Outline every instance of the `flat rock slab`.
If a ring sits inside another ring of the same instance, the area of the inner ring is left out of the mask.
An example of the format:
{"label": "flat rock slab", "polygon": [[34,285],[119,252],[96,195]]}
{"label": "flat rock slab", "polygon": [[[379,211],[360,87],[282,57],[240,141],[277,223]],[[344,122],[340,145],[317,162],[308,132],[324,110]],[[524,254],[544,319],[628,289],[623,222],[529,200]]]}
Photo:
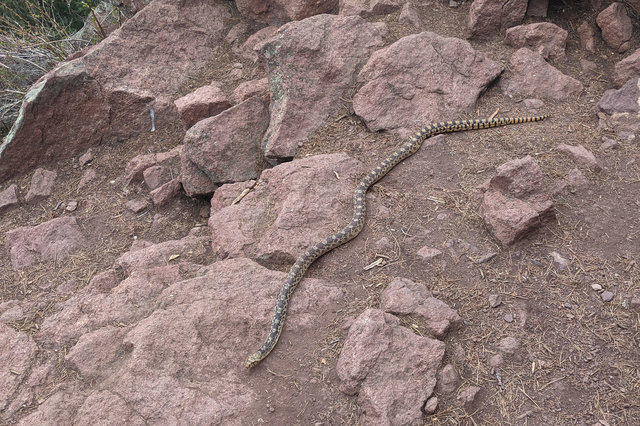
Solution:
{"label": "flat rock slab", "polygon": [[75,217],[60,217],[32,227],[22,227],[6,232],[6,247],[10,253],[12,266],[15,270],[29,266],[37,262],[48,260],[60,260],[66,256],[82,248],[85,243],[85,237],[81,231]]}
{"label": "flat rock slab", "polygon": [[218,259],[245,256],[266,263],[290,264],[310,246],[336,232],[350,221],[353,213],[353,194],[356,184],[354,175],[360,176],[362,169],[361,163],[344,154],[329,154],[315,156],[282,164],[264,171],[254,189],[237,204],[232,205],[227,201],[240,195],[241,189],[236,185],[228,186],[232,193],[228,194],[224,185],[215,192],[211,202],[211,216],[209,220],[214,256]]}
{"label": "flat rock slab", "polygon": [[337,109],[340,104],[339,99],[353,84],[356,69],[366,61],[373,50],[383,45],[383,37],[388,33],[384,23],[369,23],[357,16],[318,15],[301,21],[292,22],[280,27],[276,34],[261,47],[266,61],[271,90],[271,121],[263,147],[266,157],[272,159],[288,159],[294,156],[299,144],[303,143],[311,133],[321,126],[329,115]]}
{"label": "flat rock slab", "polygon": [[[81,57],[62,64],[41,78],[28,92],[16,122],[0,148],[0,182],[35,165],[77,153],[102,142],[121,140],[150,130],[152,124],[149,107],[154,107],[156,126],[178,118],[177,112],[167,94],[175,93],[190,77],[218,53],[216,47],[223,38],[227,28],[225,22],[230,16],[228,8],[222,3],[196,0],[180,4],[166,1],[154,1],[128,20],[116,31]],[[141,60],[149,57],[149,51],[153,51],[153,60]]]}
{"label": "flat rock slab", "polygon": [[430,31],[404,37],[393,44],[375,52],[360,73],[358,79],[365,84],[353,98],[353,110],[363,119],[371,131],[404,127],[419,127],[431,122],[458,118],[461,114],[471,111],[480,93],[502,72],[503,68],[482,53],[475,51],[467,41],[455,38],[442,37]]}
{"label": "flat rock slab", "polygon": [[445,344],[441,341],[417,335],[405,327],[401,326],[398,318],[377,309],[368,309],[357,318],[351,326],[338,360],[337,371],[341,381],[340,390],[349,395],[358,394],[358,404],[363,414],[363,424],[410,424],[419,423],[422,418],[422,407],[432,394],[436,384],[436,376],[445,353]]}

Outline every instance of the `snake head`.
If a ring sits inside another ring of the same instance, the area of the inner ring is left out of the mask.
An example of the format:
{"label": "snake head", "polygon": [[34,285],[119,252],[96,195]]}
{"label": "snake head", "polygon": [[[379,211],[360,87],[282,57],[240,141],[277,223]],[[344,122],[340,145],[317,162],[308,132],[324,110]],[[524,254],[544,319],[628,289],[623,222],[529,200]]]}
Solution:
{"label": "snake head", "polygon": [[247,368],[251,368],[257,365],[264,357],[258,352],[257,352],[248,357],[248,358],[245,364],[246,369]]}

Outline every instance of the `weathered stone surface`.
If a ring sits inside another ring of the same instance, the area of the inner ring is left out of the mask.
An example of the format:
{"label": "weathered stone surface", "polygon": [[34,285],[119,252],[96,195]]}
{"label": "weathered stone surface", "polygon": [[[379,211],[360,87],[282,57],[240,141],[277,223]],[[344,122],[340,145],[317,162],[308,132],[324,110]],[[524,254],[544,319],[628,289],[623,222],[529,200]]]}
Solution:
{"label": "weathered stone surface", "polygon": [[580,25],[577,30],[580,42],[581,47],[586,50],[590,52],[595,52],[595,30],[593,26],[588,21],[583,21]]}
{"label": "weathered stone surface", "polygon": [[381,309],[388,313],[404,315],[414,315],[420,318],[425,322],[425,326],[432,335],[440,338],[444,337],[452,326],[460,323],[461,319],[457,312],[451,308],[445,303],[433,297],[425,285],[417,283],[407,279],[401,278],[395,278],[384,291],[381,296]]}
{"label": "weathered stone surface", "polygon": [[4,190],[0,192],[0,212],[8,208],[17,204],[18,203],[17,188],[17,184],[12,184]]}
{"label": "weathered stone surface", "polygon": [[[37,82],[28,92],[16,123],[0,148],[0,182],[38,164],[74,154],[96,144],[123,139],[151,130],[150,105],[154,109],[156,127],[177,118],[177,112],[169,98],[189,77],[217,55],[216,44],[220,42],[226,32],[226,21],[230,16],[228,8],[220,2],[194,1],[183,4],[165,1],[154,1],[127,21],[106,39],[82,56],[69,62],[64,62]],[[140,57],[147,57],[149,51],[153,51],[153,61],[140,61]]]}
{"label": "weathered stone surface", "polygon": [[268,78],[265,78],[243,82],[237,86],[232,95],[232,100],[236,103],[240,103],[254,96],[260,97],[267,105],[270,101],[269,83]]}
{"label": "weathered stone surface", "polygon": [[339,15],[357,15],[365,18],[390,14],[399,10],[407,0],[339,0]]}
{"label": "weathered stone surface", "polygon": [[567,155],[575,162],[579,164],[587,167],[595,171],[601,170],[601,166],[595,156],[582,145],[575,146],[564,144],[560,144],[557,146],[557,150]]}
{"label": "weathered stone surface", "polygon": [[150,194],[154,205],[157,207],[165,205],[173,199],[179,194],[181,188],[181,184],[179,179],[174,179],[151,191]]}
{"label": "weathered stone surface", "polygon": [[521,48],[513,54],[510,60],[512,76],[507,80],[502,80],[501,84],[503,91],[510,95],[519,94],[519,95],[543,97],[558,99],[566,99],[572,96],[576,96],[582,92],[584,86],[577,80],[564,74],[557,69],[547,63],[542,56],[526,48]]}
{"label": "weathered stone surface", "polygon": [[247,39],[240,48],[236,49],[239,54],[245,58],[256,62],[263,57],[259,55],[261,46],[277,32],[278,28],[274,26],[268,26],[257,31],[249,37]]}
{"label": "weathered stone surface", "polygon": [[417,28],[422,28],[423,24],[418,12],[411,2],[406,2],[402,8],[400,14],[398,18],[398,22],[403,25],[411,25]]}
{"label": "weathered stone surface", "polygon": [[459,392],[457,399],[462,403],[467,411],[473,411],[472,409],[477,395],[481,388],[477,386],[469,386]]}
{"label": "weathered stone surface", "polygon": [[628,15],[625,7],[623,3],[615,2],[597,15],[596,22],[602,31],[602,37],[607,45],[621,53],[629,49],[630,45],[630,41],[633,31],[633,25],[631,19]]}
{"label": "weathered stone surface", "polygon": [[544,187],[544,177],[537,161],[528,155],[523,158],[512,160],[497,167],[495,175],[490,178],[489,182],[489,186],[507,193],[518,198],[526,197],[532,194],[542,191]]}
{"label": "weathered stone surface", "polygon": [[311,0],[237,0],[236,5],[240,13],[252,19],[272,25],[279,26],[288,21],[299,21],[314,15],[331,12],[337,5],[339,0],[325,0],[323,1]]}
{"label": "weathered stone surface", "polygon": [[467,27],[473,37],[483,37],[493,35],[508,28],[521,23],[525,15],[527,8],[527,0],[476,0],[471,4],[467,21]]}
{"label": "weathered stone surface", "polygon": [[25,197],[25,202],[30,203],[39,201],[51,195],[57,174],[57,172],[39,168],[35,170],[31,180],[30,187]]}
{"label": "weathered stone surface", "polygon": [[368,309],[357,318],[351,326],[339,358],[336,369],[341,381],[340,390],[350,395],[358,393],[358,403],[363,414],[363,423],[368,424],[411,424],[422,419],[421,408],[432,394],[436,384],[436,375],[444,355],[444,343],[437,340],[419,336],[399,324],[399,319],[376,309]]}
{"label": "weathered stone surface", "polygon": [[630,55],[626,57],[617,63],[616,64],[614,70],[614,80],[617,86],[621,86],[628,81],[633,78],[640,77],[640,47]]}
{"label": "weathered stone surface", "polygon": [[193,92],[182,97],[174,101],[176,107],[180,116],[184,129],[187,130],[197,122],[205,118],[217,115],[218,114],[231,106],[225,95],[219,87],[215,84],[211,84],[197,89]]}
{"label": "weathered stone surface", "polygon": [[85,239],[78,225],[75,217],[60,217],[32,227],[22,227],[6,232],[6,248],[10,252],[12,267],[17,270],[43,260],[58,260],[80,249],[85,243]]}
{"label": "weathered stone surface", "polygon": [[85,170],[78,184],[78,190],[80,190],[81,189],[91,181],[95,179],[97,176],[95,169],[89,169]]}
{"label": "weathered stone surface", "polygon": [[617,113],[636,113],[640,112],[640,105],[638,101],[640,98],[640,78],[634,78],[629,80],[619,89],[611,89],[606,91],[596,106],[597,110],[610,115]]}
{"label": "weathered stone surface", "polygon": [[[211,201],[212,211],[209,221],[214,256],[218,259],[230,257],[247,257],[261,261],[291,264],[308,247],[339,230],[340,224],[349,222],[353,212],[353,188],[349,177],[361,172],[361,164],[344,153],[314,156],[282,164],[262,172],[258,185],[237,204],[228,206],[227,202],[238,196],[242,190],[236,185],[230,186],[224,185],[216,191]],[[228,207],[219,208],[220,204]]]}
{"label": "weathered stone surface", "polygon": [[213,117],[202,120],[192,127],[185,136],[185,148],[183,152],[183,165],[187,159],[194,167],[190,167],[182,171],[182,180],[189,188],[189,192],[203,193],[210,186],[202,187],[200,170],[215,185],[231,182],[243,181],[257,178],[263,166],[260,146],[269,121],[269,114],[267,105],[258,97],[253,97]]}
{"label": "weathered stone surface", "polygon": [[355,70],[365,62],[372,50],[383,45],[382,37],[387,33],[386,25],[381,23],[369,23],[357,16],[350,17],[327,15],[321,15],[284,25],[262,48],[268,68],[271,91],[271,121],[263,147],[266,157],[272,159],[290,158],[295,155],[298,145],[306,140],[339,105],[339,98],[353,83]]}
{"label": "weathered stone surface", "polygon": [[151,191],[157,188],[171,180],[171,171],[169,168],[159,165],[154,165],[144,170],[143,175],[144,181],[147,186]]}
{"label": "weathered stone surface", "polygon": [[459,385],[459,376],[455,368],[452,364],[446,364],[438,373],[438,380],[437,384],[438,390],[441,393],[447,394],[452,393],[456,390]]}
{"label": "weathered stone surface", "polygon": [[140,213],[148,208],[150,205],[146,200],[142,199],[133,199],[135,200],[130,200],[125,203],[125,207],[130,210],[134,213]]}
{"label": "weathered stone surface", "polygon": [[441,250],[426,246],[423,246],[418,250],[416,254],[426,261],[431,261],[442,255],[442,251]]}
{"label": "weathered stone surface", "polygon": [[354,112],[364,119],[369,129],[373,131],[403,127],[421,126],[428,122],[441,121],[440,117],[457,116],[472,109],[479,95],[502,71],[502,67],[489,59],[483,54],[474,50],[468,42],[455,38],[442,37],[432,32],[425,32],[405,37],[387,47],[375,52],[360,73],[358,79],[365,84],[353,98]]}
{"label": "weathered stone surface", "polygon": [[180,145],[167,152],[151,154],[142,154],[130,159],[125,168],[124,178],[127,184],[140,181],[144,178],[144,172],[146,169],[155,165],[161,165],[172,170],[172,174],[176,175],[180,174],[180,157],[184,148],[182,145]]}
{"label": "weathered stone surface", "polygon": [[9,416],[19,409],[21,405],[30,402],[30,397],[32,397],[32,391],[25,394],[19,392],[21,384],[26,381],[31,373],[31,365],[35,356],[37,351],[37,347],[32,338],[25,333],[16,331],[12,328],[0,322],[0,420],[7,420]]}
{"label": "weathered stone surface", "polygon": [[568,32],[554,24],[549,22],[540,22],[527,25],[522,25],[510,28],[506,31],[505,44],[518,48],[526,47],[536,52],[546,59],[555,59],[565,57],[565,49]]}
{"label": "weathered stone surface", "polygon": [[93,161],[94,157],[93,150],[90,148],[82,155],[78,158],[79,163],[81,166],[85,166]]}

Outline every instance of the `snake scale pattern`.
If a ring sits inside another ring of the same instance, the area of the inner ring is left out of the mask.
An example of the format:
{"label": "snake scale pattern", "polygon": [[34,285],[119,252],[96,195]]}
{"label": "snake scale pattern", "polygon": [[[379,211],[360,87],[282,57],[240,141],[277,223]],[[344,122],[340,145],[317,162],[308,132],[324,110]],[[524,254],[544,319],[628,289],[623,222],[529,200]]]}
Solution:
{"label": "snake scale pattern", "polygon": [[372,170],[361,180],[354,193],[354,214],[351,221],[341,230],[307,249],[296,261],[292,267],[278,296],[269,333],[264,343],[256,352],[249,356],[246,362],[246,368],[256,367],[275,347],[282,331],[289,301],[296,287],[300,282],[309,266],[322,255],[349,241],[358,235],[364,226],[366,209],[365,194],[370,187],[382,178],[395,166],[416,152],[421,146],[424,140],[438,134],[503,126],[513,124],[541,121],[547,117],[545,114],[540,116],[499,118],[475,120],[460,120],[430,124],[420,130],[407,142],[379,164],[376,168]]}

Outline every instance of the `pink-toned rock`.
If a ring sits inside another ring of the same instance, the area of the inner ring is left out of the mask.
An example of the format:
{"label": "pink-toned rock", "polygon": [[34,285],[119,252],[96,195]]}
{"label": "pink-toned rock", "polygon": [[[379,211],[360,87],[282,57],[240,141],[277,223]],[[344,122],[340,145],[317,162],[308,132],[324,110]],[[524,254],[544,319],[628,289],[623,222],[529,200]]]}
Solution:
{"label": "pink-toned rock", "polygon": [[269,26],[259,30],[253,34],[243,43],[241,47],[235,51],[245,58],[255,62],[262,58],[260,54],[260,47],[277,32],[278,28],[274,26]]}
{"label": "pink-toned rock", "polygon": [[12,266],[16,270],[44,260],[59,260],[83,247],[86,241],[78,225],[75,217],[60,217],[32,227],[22,227],[6,232],[6,247],[10,253]]}
{"label": "pink-toned rock", "polygon": [[329,12],[337,6],[339,0],[324,0],[322,1],[312,0],[237,0],[236,5],[240,13],[252,19],[272,25],[279,26],[288,21],[298,21],[312,16]]}
{"label": "pink-toned rock", "polygon": [[423,285],[404,278],[395,278],[384,291],[381,296],[381,309],[388,313],[403,315],[414,315],[422,319],[429,332],[434,336],[440,338],[444,337],[452,326],[460,323],[461,319],[457,312],[451,308],[445,303],[433,297],[428,289]]}
{"label": "pink-toned rock", "polygon": [[521,48],[514,53],[510,60],[512,76],[507,80],[500,81],[503,91],[509,95],[519,95],[543,97],[555,99],[566,99],[570,97],[579,95],[583,89],[583,85],[577,80],[564,74],[557,69],[547,63],[542,56],[526,48]]}
{"label": "pink-toned rock", "polygon": [[586,50],[590,52],[595,52],[595,30],[593,26],[588,21],[583,21],[578,28],[577,31],[579,38],[581,47]]}
{"label": "pink-toned rock", "polygon": [[597,25],[602,29],[602,37],[607,45],[621,53],[629,49],[630,45],[630,41],[633,31],[633,24],[626,11],[626,7],[623,3],[615,2],[597,15],[596,20]]}
{"label": "pink-toned rock", "polygon": [[197,122],[205,118],[214,116],[218,114],[231,106],[225,95],[216,83],[211,85],[203,86],[188,94],[174,101],[176,107],[180,116],[184,129],[187,130]]}
{"label": "pink-toned rock", "polygon": [[93,150],[90,148],[82,155],[78,158],[79,163],[81,166],[85,166],[91,162],[93,161],[94,157]]}
{"label": "pink-toned rock", "polygon": [[446,364],[438,373],[438,380],[437,385],[439,393],[449,394],[454,392],[458,388],[460,379],[458,374],[455,368],[452,364]]}
{"label": "pink-toned rock", "polygon": [[582,145],[575,146],[564,144],[560,144],[557,146],[557,150],[569,156],[572,160],[578,164],[585,166],[595,171],[601,170],[601,166],[595,156]]}
{"label": "pink-toned rock", "polygon": [[442,255],[442,251],[437,249],[426,246],[424,246],[418,250],[416,254],[425,260],[430,261]]}
{"label": "pink-toned rock", "polygon": [[18,203],[17,188],[17,184],[12,184],[0,193],[0,212],[10,207],[14,206]]}
{"label": "pink-toned rock", "polygon": [[518,198],[527,197],[535,193],[543,192],[544,187],[543,185],[544,177],[537,161],[528,155],[525,157],[507,162],[497,167],[496,173],[489,181],[489,186],[504,192]]}
{"label": "pink-toned rock", "polygon": [[406,2],[402,8],[400,14],[398,18],[398,22],[403,25],[410,25],[416,28],[422,28],[423,26],[422,21],[417,10],[411,2]]}
{"label": "pink-toned rock", "polygon": [[147,209],[150,205],[146,200],[142,199],[133,199],[135,200],[130,200],[125,203],[125,207],[134,213],[138,214]]}
{"label": "pink-toned rock", "polygon": [[344,153],[314,156],[282,164],[263,172],[257,185],[239,203],[219,209],[218,207],[237,197],[242,190],[234,186],[227,193],[227,185],[220,187],[215,193],[211,201],[212,211],[209,221],[214,257],[220,259],[231,257],[246,257],[279,264],[290,264],[310,246],[339,230],[342,225],[350,222],[353,212],[353,188],[351,178],[361,172],[362,165]]}
{"label": "pink-toned rock", "polygon": [[144,171],[148,168],[157,164],[162,165],[171,169],[174,176],[179,174],[180,170],[180,160],[184,147],[180,145],[166,152],[151,154],[142,154],[135,157],[130,160],[125,167],[124,179],[128,184],[142,180],[144,176]]}
{"label": "pink-toned rock", "polygon": [[143,175],[144,181],[147,186],[150,190],[153,190],[168,182],[172,179],[171,170],[166,167],[159,165],[154,165],[144,170]]}
{"label": "pink-toned rock", "polygon": [[521,23],[525,15],[527,8],[527,0],[475,0],[471,5],[467,19],[467,27],[472,37],[484,37],[494,35],[508,28]]}
{"label": "pink-toned rock", "polygon": [[457,398],[464,406],[467,411],[472,411],[476,397],[481,388],[477,386],[470,386],[460,391]]}
{"label": "pink-toned rock", "polygon": [[184,154],[181,159],[181,175],[180,179],[184,190],[187,196],[192,197],[206,196],[214,193],[218,187],[208,176],[204,171],[203,171]]}
{"label": "pink-toned rock", "polygon": [[[156,128],[174,120],[178,115],[170,97],[196,73],[218,55],[218,49],[214,48],[226,34],[230,11],[222,2],[193,1],[182,4],[167,1],[153,2],[129,19],[116,31],[81,57],[61,64],[38,81],[27,94],[17,121],[0,148],[0,182],[35,165],[78,153],[96,144],[121,140],[151,130],[152,122],[149,108],[153,107]],[[154,52],[150,61],[149,52]],[[177,42],[181,48],[175,48]]]}
{"label": "pink-toned rock", "polygon": [[640,47],[630,55],[626,57],[620,61],[616,63],[614,70],[614,80],[618,88],[631,79],[634,78],[640,77]]}
{"label": "pink-toned rock", "polygon": [[397,318],[376,309],[368,309],[357,318],[351,326],[338,360],[336,369],[341,381],[340,390],[345,393],[351,395],[358,393],[358,404],[363,414],[363,424],[408,424],[419,423],[422,419],[421,409],[432,394],[436,384],[436,375],[442,361],[445,345],[440,341],[416,335],[408,329],[401,326]]}
{"label": "pink-toned rock", "polygon": [[159,207],[167,204],[173,199],[177,197],[182,187],[179,179],[174,179],[153,190],[150,193],[153,203],[157,207]]}
{"label": "pink-toned rock", "polygon": [[555,59],[565,57],[565,49],[568,32],[554,24],[549,22],[540,22],[527,25],[521,25],[507,29],[505,40],[505,44],[517,48],[525,47],[536,52],[546,59]]}
{"label": "pink-toned rock", "polygon": [[529,0],[527,9],[526,14],[527,16],[538,17],[547,17],[548,6],[549,0]]}
{"label": "pink-toned rock", "polygon": [[33,373],[31,366],[38,350],[37,345],[30,336],[22,332],[19,332],[0,322],[0,420],[7,421],[10,416],[25,405],[29,404],[34,395],[32,390],[25,392],[21,392],[21,387],[23,383],[27,382],[28,377]]}
{"label": "pink-toned rock", "polygon": [[232,95],[232,100],[236,103],[240,103],[254,96],[260,97],[267,105],[270,101],[269,83],[268,78],[265,78],[243,82],[237,86]]}
{"label": "pink-toned rock", "polygon": [[397,11],[406,3],[406,0],[339,0],[339,14],[347,16],[350,15],[357,15],[366,18],[376,16],[388,15]]}
{"label": "pink-toned rock", "polygon": [[29,190],[25,197],[25,202],[30,203],[39,201],[51,195],[57,174],[55,171],[50,171],[39,168],[40,169],[36,169],[32,177]]}
{"label": "pink-toned rock", "polygon": [[339,98],[353,85],[355,70],[363,64],[374,49],[383,45],[383,37],[388,32],[384,23],[369,23],[357,16],[320,15],[283,25],[272,39],[262,46],[266,60],[271,89],[271,120],[264,147],[266,157],[270,159],[287,159],[293,157],[297,149],[326,119],[340,105]]}
{"label": "pink-toned rock", "polygon": [[605,91],[602,97],[596,107],[597,110],[610,115],[615,114],[627,113],[636,114],[640,111],[640,106],[639,102],[640,96],[640,78],[634,78],[629,80],[619,89],[612,89]]}
{"label": "pink-toned rock", "polygon": [[580,58],[580,63],[581,69],[584,74],[591,75],[595,75],[598,71],[599,67],[598,66],[595,62],[587,60],[583,58],[581,60]]}
{"label": "pink-toned rock", "polygon": [[91,181],[96,178],[97,175],[95,169],[88,169],[86,170],[85,170],[78,184],[78,189],[81,189]]}
{"label": "pink-toned rock", "polygon": [[109,374],[111,364],[118,360],[123,349],[121,343],[128,330],[125,328],[107,325],[94,331],[82,335],[77,342],[65,357],[65,360],[79,372],[85,379],[92,380],[102,379],[106,378],[104,374]]}
{"label": "pink-toned rock", "polygon": [[503,338],[498,342],[497,346],[498,350],[502,352],[503,354],[512,355],[516,354],[519,350],[521,346],[521,342],[516,338],[511,336],[508,336]]}
{"label": "pink-toned rock", "polygon": [[[269,120],[268,106],[259,97],[252,97],[214,117],[200,121],[189,130],[185,136],[185,148],[182,156],[208,177],[209,181],[217,185],[230,182],[244,181],[257,178],[263,167],[262,160],[261,145]],[[201,175],[197,172],[192,180],[194,168],[188,168],[182,171],[182,180],[189,189],[188,195],[203,194],[210,187],[197,187]]]}
{"label": "pink-toned rock", "polygon": [[430,31],[404,37],[391,45],[375,52],[360,73],[358,79],[365,84],[353,98],[353,109],[366,123],[368,128],[373,131],[403,127],[417,127],[435,121],[441,121],[442,117],[452,116],[457,117],[473,108],[479,95],[502,71],[502,67],[483,54],[473,49],[469,43],[461,39],[442,37]]}
{"label": "pink-toned rock", "polygon": [[568,184],[574,188],[578,188],[588,186],[589,182],[582,172],[578,169],[574,167],[567,175],[566,179]]}

